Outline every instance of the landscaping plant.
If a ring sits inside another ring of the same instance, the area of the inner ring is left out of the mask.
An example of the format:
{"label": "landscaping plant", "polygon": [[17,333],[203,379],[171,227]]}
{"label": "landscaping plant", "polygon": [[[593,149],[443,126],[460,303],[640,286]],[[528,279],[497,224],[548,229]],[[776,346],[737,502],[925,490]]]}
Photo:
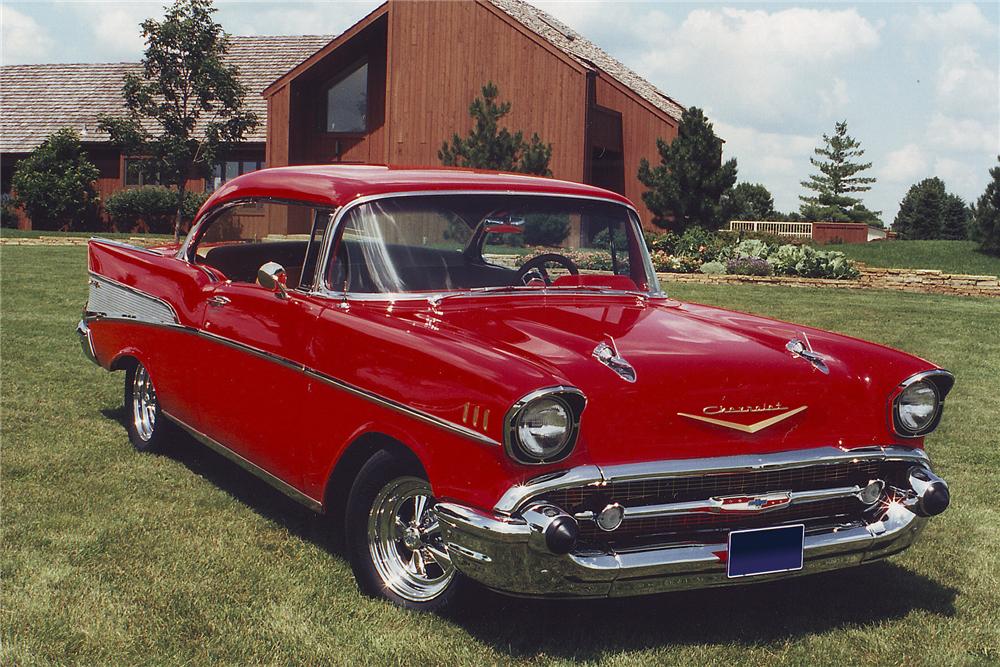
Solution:
{"label": "landscaping plant", "polygon": [[11,181],[17,197],[10,204],[21,206],[30,218],[35,229],[56,230],[79,230],[91,228],[96,223],[99,200],[94,184],[100,174],[98,168],[90,162],[85,153],[75,130],[64,127],[51,135],[27,157],[17,164]]}
{"label": "landscaping plant", "polygon": [[[141,231],[167,234],[172,233],[176,214],[176,193],[162,186],[148,186],[146,187],[122,190],[109,196],[105,202],[105,208],[115,228],[121,231]],[[184,223],[191,222],[207,197],[207,193],[195,193],[187,192],[184,197],[181,215]]]}

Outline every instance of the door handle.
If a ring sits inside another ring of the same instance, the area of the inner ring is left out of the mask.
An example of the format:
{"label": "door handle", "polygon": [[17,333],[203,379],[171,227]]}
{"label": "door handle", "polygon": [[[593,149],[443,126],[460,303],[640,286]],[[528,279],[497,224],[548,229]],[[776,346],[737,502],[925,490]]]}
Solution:
{"label": "door handle", "polygon": [[209,306],[213,307],[220,308],[230,303],[230,299],[224,296],[217,296],[210,297],[207,301]]}

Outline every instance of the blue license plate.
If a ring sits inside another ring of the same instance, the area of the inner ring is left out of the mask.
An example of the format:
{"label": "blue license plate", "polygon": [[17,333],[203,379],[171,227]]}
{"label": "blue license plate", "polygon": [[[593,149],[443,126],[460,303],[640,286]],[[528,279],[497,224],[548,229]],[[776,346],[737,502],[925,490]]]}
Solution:
{"label": "blue license plate", "polygon": [[803,566],[804,525],[796,525],[736,531],[729,532],[727,567],[727,577],[732,578],[800,570]]}

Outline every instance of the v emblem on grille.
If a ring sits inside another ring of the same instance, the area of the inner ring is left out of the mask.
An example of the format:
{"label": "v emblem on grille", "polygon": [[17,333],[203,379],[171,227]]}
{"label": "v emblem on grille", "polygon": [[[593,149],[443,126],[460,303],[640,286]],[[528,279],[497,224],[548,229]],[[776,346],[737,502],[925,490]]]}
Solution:
{"label": "v emblem on grille", "polygon": [[746,433],[753,434],[765,429],[806,410],[808,406],[802,406],[776,416],[771,417],[755,423],[746,425],[710,417],[685,413],[676,413],[680,416],[735,430]]}

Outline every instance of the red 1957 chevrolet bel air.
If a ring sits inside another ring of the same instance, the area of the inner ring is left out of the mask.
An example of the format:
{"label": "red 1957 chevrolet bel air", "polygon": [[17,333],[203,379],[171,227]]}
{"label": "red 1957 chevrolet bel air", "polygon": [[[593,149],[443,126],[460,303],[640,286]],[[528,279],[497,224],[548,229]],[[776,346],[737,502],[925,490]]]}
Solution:
{"label": "red 1957 chevrolet bel air", "polygon": [[[357,166],[271,168],[234,179],[209,197],[183,244],[145,249],[100,239],[89,243],[90,301],[78,329],[85,354],[107,370],[124,370],[129,437],[141,452],[162,447],[171,423],[314,510],[342,522],[353,570],[362,591],[415,609],[438,609],[474,580],[496,590],[526,596],[602,597],[745,583],[859,565],[897,553],[911,545],[928,517],[942,512],[950,502],[947,484],[932,472],[922,438],[936,427],[954,376],[926,361],[892,349],[816,329],[671,299],[661,290],[642,239],[638,214],[626,198],[595,187],[520,175]],[[557,248],[514,269],[491,260],[490,250],[546,225],[566,229],[565,246],[602,253],[610,270],[584,273]]]}

